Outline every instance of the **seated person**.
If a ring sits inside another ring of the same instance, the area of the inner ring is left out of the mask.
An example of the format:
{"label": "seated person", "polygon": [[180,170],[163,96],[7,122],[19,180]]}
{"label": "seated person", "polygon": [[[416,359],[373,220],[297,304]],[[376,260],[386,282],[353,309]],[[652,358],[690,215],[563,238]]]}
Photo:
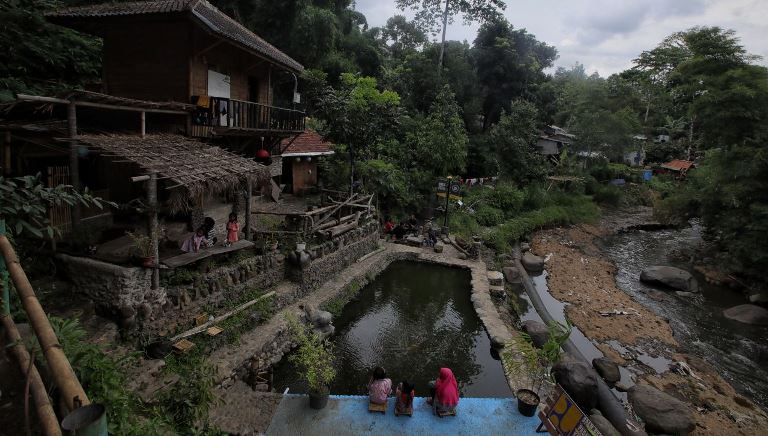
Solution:
{"label": "seated person", "polygon": [[385,219],[383,226],[383,232],[386,236],[388,234],[394,229],[395,225],[393,221],[391,220],[389,216],[388,215]]}
{"label": "seated person", "polygon": [[199,253],[200,247],[206,242],[205,234],[205,230],[202,226],[198,228],[196,232],[184,241],[181,247],[181,250],[187,253],[192,252]]}
{"label": "seated person", "polygon": [[390,379],[386,377],[385,369],[379,366],[375,368],[368,384],[369,398],[369,402],[377,404],[385,404],[389,395],[392,390],[392,383]]}
{"label": "seated person", "polygon": [[396,226],[393,229],[390,233],[393,235],[395,240],[399,240],[403,239],[407,231],[406,227],[401,223]]}
{"label": "seated person", "polygon": [[217,243],[218,239],[215,232],[215,220],[211,217],[206,217],[204,220],[203,227],[205,231],[206,240],[204,245],[207,247],[212,247]]}
{"label": "seated person", "polygon": [[397,387],[396,392],[396,402],[395,409],[396,413],[412,413],[412,409],[413,401],[415,395],[415,391],[414,386],[410,384],[406,381],[402,381]]}
{"label": "seated person", "polygon": [[439,378],[436,381],[430,382],[431,398],[427,399],[427,403],[432,405],[434,413],[455,413],[455,409],[459,401],[459,395],[457,382],[452,372],[449,368],[440,368]]}

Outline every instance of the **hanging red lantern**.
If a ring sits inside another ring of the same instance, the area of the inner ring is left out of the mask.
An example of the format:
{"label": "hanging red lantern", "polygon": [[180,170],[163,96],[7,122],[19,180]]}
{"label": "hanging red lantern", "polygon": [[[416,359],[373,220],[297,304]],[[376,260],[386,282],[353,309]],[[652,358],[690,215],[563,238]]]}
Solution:
{"label": "hanging red lantern", "polygon": [[259,159],[267,159],[270,157],[270,153],[265,149],[259,149],[256,153],[256,158]]}

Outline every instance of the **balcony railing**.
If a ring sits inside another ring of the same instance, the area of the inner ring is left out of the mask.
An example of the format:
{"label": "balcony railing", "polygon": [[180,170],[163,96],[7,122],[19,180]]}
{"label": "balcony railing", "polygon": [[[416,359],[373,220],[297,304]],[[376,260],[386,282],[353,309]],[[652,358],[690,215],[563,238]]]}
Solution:
{"label": "balcony railing", "polygon": [[239,130],[289,132],[302,132],[304,129],[305,115],[302,111],[272,106],[253,102],[215,97],[211,97],[208,108],[199,108],[195,115],[193,124],[199,126],[218,127]]}

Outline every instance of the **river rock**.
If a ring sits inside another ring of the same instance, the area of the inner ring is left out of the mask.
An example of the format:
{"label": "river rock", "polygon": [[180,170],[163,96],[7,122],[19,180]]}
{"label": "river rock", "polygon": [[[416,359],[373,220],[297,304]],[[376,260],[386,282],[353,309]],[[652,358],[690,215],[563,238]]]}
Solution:
{"label": "river rock", "polygon": [[321,328],[329,325],[332,321],[332,316],[331,312],[318,310],[312,314],[312,323],[316,326]]}
{"label": "river rock", "polygon": [[602,378],[607,382],[612,384],[618,382],[621,378],[619,367],[617,364],[608,358],[604,357],[599,358],[592,359],[592,364],[595,369]]}
{"label": "river rock", "polygon": [[697,281],[689,272],[678,268],[666,266],[652,266],[643,270],[640,275],[640,281],[650,284],[666,286],[680,291],[689,292],[699,292],[699,287]]}
{"label": "river rock", "polygon": [[585,363],[578,361],[561,361],[553,366],[552,373],[555,379],[579,406],[584,410],[591,410],[597,405],[598,385],[597,375],[593,369]]}
{"label": "river rock", "polygon": [[444,244],[440,242],[436,242],[433,248],[434,252],[437,253],[442,253],[444,250]]}
{"label": "river rock", "polygon": [[487,274],[488,280],[490,285],[493,286],[503,286],[504,282],[504,277],[502,273],[498,271],[488,271]]}
{"label": "river rock", "polygon": [[416,247],[420,247],[422,244],[422,239],[421,237],[413,236],[408,236],[405,241],[407,245]]}
{"label": "river rock", "polygon": [[628,392],[628,398],[638,416],[645,422],[646,430],[652,433],[657,433],[675,435],[684,435],[690,433],[695,427],[695,422],[692,413],[685,403],[648,385],[634,385]]}
{"label": "river rock", "polygon": [[768,325],[768,310],[759,306],[751,304],[744,304],[724,310],[723,314],[726,318],[747,324],[762,325]]}
{"label": "river rock", "polygon": [[516,267],[504,267],[502,270],[504,276],[507,282],[512,283],[519,283],[520,279],[520,273]]}
{"label": "river rock", "polygon": [[530,244],[526,242],[522,242],[520,245],[520,248],[521,252],[526,252],[530,251]]}
{"label": "river rock", "polygon": [[534,345],[539,348],[542,348],[549,338],[549,330],[546,324],[542,322],[533,320],[527,320],[522,323],[522,328],[524,332],[528,334],[531,338]]}
{"label": "river rock", "polygon": [[532,252],[528,251],[522,257],[521,261],[525,269],[530,272],[535,273],[541,273],[544,269],[544,265],[545,263],[544,258],[533,254]]}
{"label": "river rock", "polygon": [[617,436],[621,434],[597,409],[591,411],[589,417],[590,421],[595,425],[602,435],[607,436]]}
{"label": "river rock", "polygon": [[491,296],[498,299],[504,299],[506,298],[506,294],[504,286],[489,286],[489,291]]}

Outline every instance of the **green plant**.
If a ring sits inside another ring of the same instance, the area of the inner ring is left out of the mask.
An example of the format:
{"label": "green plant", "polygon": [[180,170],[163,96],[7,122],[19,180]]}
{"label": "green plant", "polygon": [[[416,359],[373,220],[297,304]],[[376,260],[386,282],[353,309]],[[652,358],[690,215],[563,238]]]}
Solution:
{"label": "green plant", "polygon": [[110,434],[131,435],[163,434],[167,429],[162,416],[155,410],[145,406],[137,396],[127,388],[127,380],[125,374],[126,367],[131,364],[136,355],[131,354],[120,357],[114,357],[110,354],[106,354],[102,348],[85,340],[86,333],[76,318],[64,319],[50,316],[50,323],[81,384],[93,402],[102,404],[106,407]]}
{"label": "green plant", "polygon": [[343,292],[323,305],[323,309],[331,313],[335,317],[340,316],[346,303],[361,289],[361,285],[356,281],[352,281]]}
{"label": "green plant", "polygon": [[334,380],[336,373],[333,362],[333,347],[329,341],[321,339],[319,335],[311,331],[297,320],[295,316],[285,315],[292,338],[298,343],[298,348],[289,358],[307,382],[310,392],[319,393],[327,392],[329,384]]}
{"label": "green plant", "polygon": [[140,256],[145,258],[153,256],[151,238],[149,235],[145,235],[134,232],[127,231],[126,234],[131,238],[134,248],[139,252]]}
{"label": "green plant", "polygon": [[207,428],[207,420],[210,409],[215,405],[217,399],[213,391],[215,384],[215,368],[205,361],[205,357],[197,354],[194,354],[177,359],[175,365],[169,366],[178,376],[178,381],[170,388],[161,393],[159,397],[161,408],[180,434],[189,434],[198,428]]}
{"label": "green plant", "polygon": [[609,184],[603,184],[597,186],[594,192],[593,199],[598,203],[613,206],[618,206],[621,202],[623,194],[622,189],[616,186]]}
{"label": "green plant", "polygon": [[536,348],[533,344],[531,337],[526,332],[514,336],[501,353],[501,358],[503,366],[508,375],[521,379],[528,379],[530,389],[535,392],[539,392],[544,384],[553,382],[550,371],[553,365],[560,360],[562,344],[568,339],[572,330],[572,326],[568,321],[565,325],[554,321],[548,324],[548,341],[540,348]]}

